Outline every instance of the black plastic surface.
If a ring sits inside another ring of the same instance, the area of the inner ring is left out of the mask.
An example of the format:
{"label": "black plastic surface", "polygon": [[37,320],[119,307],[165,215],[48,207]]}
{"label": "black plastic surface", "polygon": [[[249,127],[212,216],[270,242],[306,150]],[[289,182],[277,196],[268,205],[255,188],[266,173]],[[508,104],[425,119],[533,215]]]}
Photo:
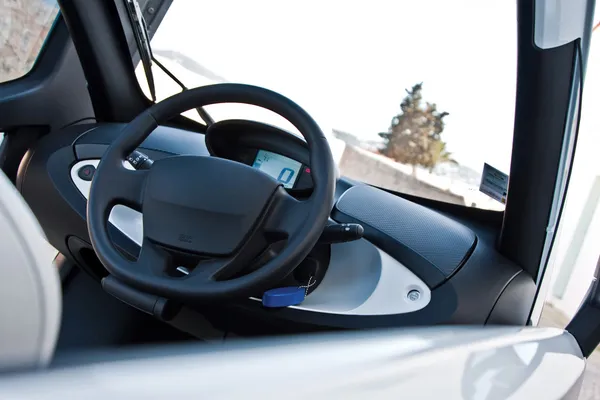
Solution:
{"label": "black plastic surface", "polygon": [[[103,155],[109,145],[107,144],[80,144],[74,146],[76,155],[78,160],[95,159],[100,159]],[[142,151],[149,157],[153,160],[159,160],[164,158],[169,157],[174,155],[174,153],[165,152],[161,151],[137,148]]]}
{"label": "black plastic surface", "polygon": [[178,309],[173,302],[161,297],[142,292],[128,286],[109,275],[102,279],[102,286],[105,291],[125,303],[143,312],[165,321],[171,320],[175,315]]}
{"label": "black plastic surface", "polygon": [[[206,146],[204,134],[192,132],[161,125],[156,128],[142,143],[139,147],[151,158],[155,160],[165,157],[165,154],[170,155],[174,154],[181,155],[210,155]],[[75,143],[75,152],[78,159],[96,158],[100,158],[108,147],[108,145],[118,138],[125,124],[99,124],[90,129],[82,133]],[[159,152],[158,154],[151,151],[153,150]]]}
{"label": "black plastic surface", "polygon": [[[511,159],[510,182],[499,249],[505,255],[518,264],[535,279],[537,279],[547,234],[547,227],[551,226],[557,231],[554,221],[549,221],[556,188],[566,125],[568,108],[577,47],[577,40],[558,47],[542,50],[533,43],[535,13],[534,0],[518,1],[518,57],[514,136],[513,141],[513,151]],[[583,31],[586,37],[591,31],[591,20]],[[565,172],[567,177],[570,167],[567,163]]]}
{"label": "black plastic surface", "polygon": [[103,291],[100,284],[81,271],[75,269],[73,274],[63,286],[62,314],[59,338],[51,367],[63,363],[68,355],[87,358],[92,353],[105,354],[107,349],[114,348],[122,349],[135,344],[148,344],[152,343],[156,346],[155,342],[179,341],[187,336],[179,333],[169,325],[131,307]]}
{"label": "black plastic surface", "polygon": [[593,279],[590,283],[589,289],[585,296],[580,308],[574,317],[565,329],[571,333],[579,345],[584,356],[589,357],[594,351],[600,343],[600,283],[598,279],[600,271],[600,260],[599,258],[596,268]]}
{"label": "black plastic surface", "polygon": [[67,238],[67,246],[69,250],[69,254],[76,264],[91,276],[99,281],[107,275],[107,272],[103,266],[99,261],[91,249],[91,244],[75,236],[71,236]]}
{"label": "black plastic surface", "polygon": [[352,222],[362,224],[365,230],[365,237],[395,258],[421,278],[429,287],[436,287],[463,265],[475,246],[476,236],[470,229],[432,210],[367,185],[360,185],[347,190],[337,202],[332,217],[339,222]]}
{"label": "black plastic surface", "polygon": [[110,294],[123,302],[147,314],[152,315],[157,301],[158,301],[159,297],[146,293],[141,292],[120,282],[114,277],[109,275],[106,278],[102,279],[102,287],[106,293]]}
{"label": "black plastic surface", "polygon": [[253,121],[241,120],[227,120],[213,124],[209,127],[206,134],[206,144],[211,154],[221,157],[243,162],[246,160],[238,160],[239,155],[243,149],[262,149],[274,152],[288,157],[298,161],[305,165],[309,165],[309,152],[307,143],[302,139],[279,128],[265,124]]}
{"label": "black plastic surface", "polygon": [[319,239],[319,243],[323,244],[340,243],[354,241],[362,238],[364,234],[364,229],[361,224],[349,223],[338,224],[336,223],[331,223],[325,227]]}
{"label": "black plastic surface", "polygon": [[531,309],[531,299],[535,296],[536,288],[534,282],[529,275],[522,271],[515,275],[513,279],[508,283],[495,304],[486,323],[490,325],[518,325],[522,326],[526,325]]}
{"label": "black plastic surface", "polygon": [[[71,166],[77,162],[72,145],[78,136],[90,128],[86,125],[73,125],[44,137],[37,143],[36,147],[28,152],[20,165],[17,180],[17,187],[40,223],[49,242],[61,253],[67,255],[72,254],[67,245],[67,239],[72,236],[79,238],[89,243],[86,221],[86,201],[71,180],[70,173]],[[109,224],[109,234],[120,250],[132,256],[136,256],[140,249],[121,232]]]}
{"label": "black plastic surface", "polygon": [[98,120],[129,121],[151,103],[143,94],[137,82],[126,41],[116,7],[116,2],[91,2],[87,0],[61,0],[60,4],[62,13],[72,36],[80,60],[84,70],[95,112]]}

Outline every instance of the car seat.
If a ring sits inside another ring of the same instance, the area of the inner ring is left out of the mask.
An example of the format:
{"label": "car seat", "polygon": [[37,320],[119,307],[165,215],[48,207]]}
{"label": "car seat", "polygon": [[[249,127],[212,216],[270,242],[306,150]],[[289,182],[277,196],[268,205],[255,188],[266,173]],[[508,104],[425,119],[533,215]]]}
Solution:
{"label": "car seat", "polygon": [[43,254],[47,245],[44,234],[35,217],[24,200],[4,173],[0,170],[0,370],[5,371],[40,368],[48,365],[52,358],[58,337],[62,306],[60,280],[58,272]]}

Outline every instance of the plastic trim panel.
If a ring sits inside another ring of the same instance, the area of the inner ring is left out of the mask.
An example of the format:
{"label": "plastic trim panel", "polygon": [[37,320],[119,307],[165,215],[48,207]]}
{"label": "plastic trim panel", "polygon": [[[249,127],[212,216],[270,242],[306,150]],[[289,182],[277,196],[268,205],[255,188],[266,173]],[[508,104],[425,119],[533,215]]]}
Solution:
{"label": "plastic trim panel", "polygon": [[430,209],[367,185],[358,185],[349,189],[338,199],[333,214],[333,219],[340,222],[359,222],[365,227],[365,237],[404,264],[410,266],[411,270],[431,287],[436,287],[453,274],[466,260],[476,244],[476,235],[468,228]]}

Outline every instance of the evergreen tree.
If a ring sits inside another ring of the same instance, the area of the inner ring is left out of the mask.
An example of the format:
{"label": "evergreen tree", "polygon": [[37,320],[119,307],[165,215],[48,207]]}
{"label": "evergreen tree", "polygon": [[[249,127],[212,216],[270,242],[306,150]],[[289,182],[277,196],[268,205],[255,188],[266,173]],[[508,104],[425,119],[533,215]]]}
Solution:
{"label": "evergreen tree", "polygon": [[[387,132],[378,133],[384,140],[384,145],[381,150],[383,154],[401,163],[408,164],[414,167],[421,166],[432,170],[438,163],[449,162],[455,163],[450,154],[446,149],[446,143],[440,138],[445,126],[444,119],[449,113],[438,111],[435,103],[423,102],[422,93],[422,83],[417,83],[410,90],[406,90],[407,94],[400,104],[400,112],[392,119],[390,127]],[[413,169],[413,174],[417,170]]]}

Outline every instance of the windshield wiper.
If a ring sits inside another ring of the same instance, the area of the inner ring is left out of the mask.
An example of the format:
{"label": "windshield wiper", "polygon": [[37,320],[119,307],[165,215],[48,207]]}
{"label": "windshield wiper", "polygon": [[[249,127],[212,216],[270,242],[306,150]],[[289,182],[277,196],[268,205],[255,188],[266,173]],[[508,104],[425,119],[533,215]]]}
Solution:
{"label": "windshield wiper", "polygon": [[[171,72],[161,63],[152,55],[152,61],[166,74],[175,82],[182,88],[182,92],[188,90],[188,88]],[[207,126],[209,126],[214,123],[214,121],[211,116],[207,113],[205,109],[201,107],[197,107],[196,110],[200,117],[206,122]]]}
{"label": "windshield wiper", "polygon": [[[147,26],[137,0],[126,0],[128,13],[133,27],[142,63],[152,99],[153,102],[156,102],[156,97],[154,80],[152,70],[152,64],[153,62],[166,74],[181,87],[183,92],[189,89],[172,73],[161,63],[154,57],[151,49]],[[213,118],[207,113],[205,109],[197,106],[196,110],[201,119],[209,126],[214,123]]]}

